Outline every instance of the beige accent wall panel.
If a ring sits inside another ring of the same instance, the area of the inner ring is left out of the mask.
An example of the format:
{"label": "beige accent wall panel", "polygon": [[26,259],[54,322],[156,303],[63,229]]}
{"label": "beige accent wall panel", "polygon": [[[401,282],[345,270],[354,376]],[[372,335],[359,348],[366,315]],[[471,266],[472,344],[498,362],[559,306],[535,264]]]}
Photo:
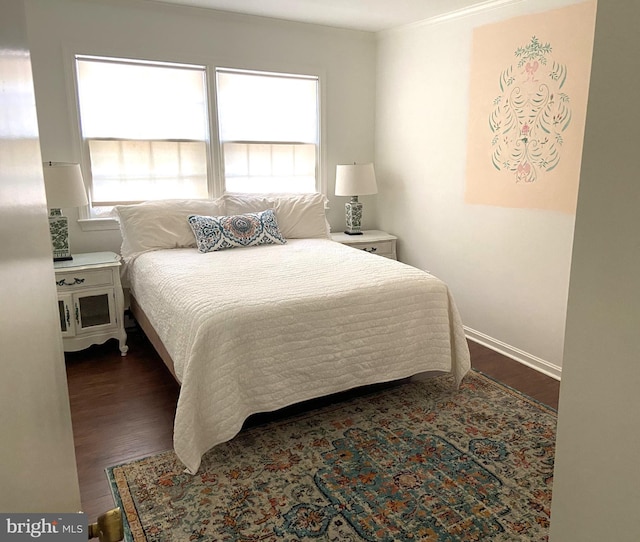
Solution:
{"label": "beige accent wall panel", "polygon": [[576,206],[595,20],[595,2],[586,2],[541,13],[521,16],[474,29],[471,62],[470,93],[465,202],[469,203],[521,208],[544,209],[574,214]]}
{"label": "beige accent wall panel", "polygon": [[81,510],[62,345],[56,307],[57,303],[42,170],[29,51],[27,45],[23,0],[2,0],[0,22],[0,196],[0,342],[0,512],[74,512]]}

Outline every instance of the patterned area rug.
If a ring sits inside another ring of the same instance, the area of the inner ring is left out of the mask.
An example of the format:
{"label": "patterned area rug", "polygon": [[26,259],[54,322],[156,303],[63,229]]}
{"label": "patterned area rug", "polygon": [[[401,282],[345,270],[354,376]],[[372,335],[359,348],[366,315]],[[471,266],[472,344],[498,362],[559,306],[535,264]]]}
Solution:
{"label": "patterned area rug", "polygon": [[460,389],[454,391],[448,378],[439,377],[424,381],[410,381],[291,418],[247,429],[232,440],[207,453],[196,476],[185,474],[173,451],[107,469],[116,499],[126,512],[129,539],[135,541],[346,541],[546,541],[550,514],[556,419],[556,412],[474,371],[466,376]]}

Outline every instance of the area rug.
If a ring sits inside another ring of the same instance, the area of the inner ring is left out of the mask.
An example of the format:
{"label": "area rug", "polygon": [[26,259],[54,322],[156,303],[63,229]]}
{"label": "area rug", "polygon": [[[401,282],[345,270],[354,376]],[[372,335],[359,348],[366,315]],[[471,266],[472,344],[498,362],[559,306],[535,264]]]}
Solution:
{"label": "area rug", "polygon": [[107,469],[116,500],[126,513],[128,539],[136,542],[169,541],[395,541],[547,541],[550,511],[556,424],[555,411],[472,370],[457,391],[446,377],[406,382],[276,422],[252,427],[206,454],[197,475],[186,474],[172,451]]}

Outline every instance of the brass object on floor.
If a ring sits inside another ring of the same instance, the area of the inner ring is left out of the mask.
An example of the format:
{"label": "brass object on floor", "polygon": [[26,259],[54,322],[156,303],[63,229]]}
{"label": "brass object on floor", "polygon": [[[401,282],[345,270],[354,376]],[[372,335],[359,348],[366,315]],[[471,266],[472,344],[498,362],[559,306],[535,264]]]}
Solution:
{"label": "brass object on floor", "polygon": [[121,509],[117,507],[105,513],[98,517],[97,522],[89,525],[88,534],[88,539],[98,538],[100,542],[118,542],[124,540],[124,530]]}

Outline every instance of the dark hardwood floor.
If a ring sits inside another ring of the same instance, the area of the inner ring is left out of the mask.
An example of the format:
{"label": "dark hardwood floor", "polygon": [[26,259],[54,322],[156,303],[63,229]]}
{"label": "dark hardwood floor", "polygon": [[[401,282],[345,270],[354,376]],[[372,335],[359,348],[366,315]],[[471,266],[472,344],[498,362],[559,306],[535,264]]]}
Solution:
{"label": "dark hardwood floor", "polygon": [[[128,331],[129,354],[121,358],[116,341],[111,340],[103,345],[97,345],[80,352],[65,353],[76,454],[83,510],[91,521],[114,505],[105,471],[107,467],[150,455],[172,448],[172,426],[178,395],[178,386],[142,332],[136,329]],[[476,343],[470,342],[472,365],[480,371],[536,399],[557,409],[559,389],[559,382]],[[256,423],[273,418],[273,414],[254,417],[249,423]],[[300,409],[290,408],[276,416],[285,416]]]}
{"label": "dark hardwood floor", "polygon": [[121,357],[116,340],[109,340],[105,344],[93,346],[83,351],[65,354],[76,457],[83,510],[91,523],[100,514],[112,508],[114,504],[104,468],[173,448],[172,447],[172,428],[179,387],[141,331],[128,332],[129,354],[125,357]]}
{"label": "dark hardwood floor", "polygon": [[468,341],[471,357],[472,367],[481,372],[557,410],[560,386],[560,382],[554,379],[479,344],[472,341]]}

